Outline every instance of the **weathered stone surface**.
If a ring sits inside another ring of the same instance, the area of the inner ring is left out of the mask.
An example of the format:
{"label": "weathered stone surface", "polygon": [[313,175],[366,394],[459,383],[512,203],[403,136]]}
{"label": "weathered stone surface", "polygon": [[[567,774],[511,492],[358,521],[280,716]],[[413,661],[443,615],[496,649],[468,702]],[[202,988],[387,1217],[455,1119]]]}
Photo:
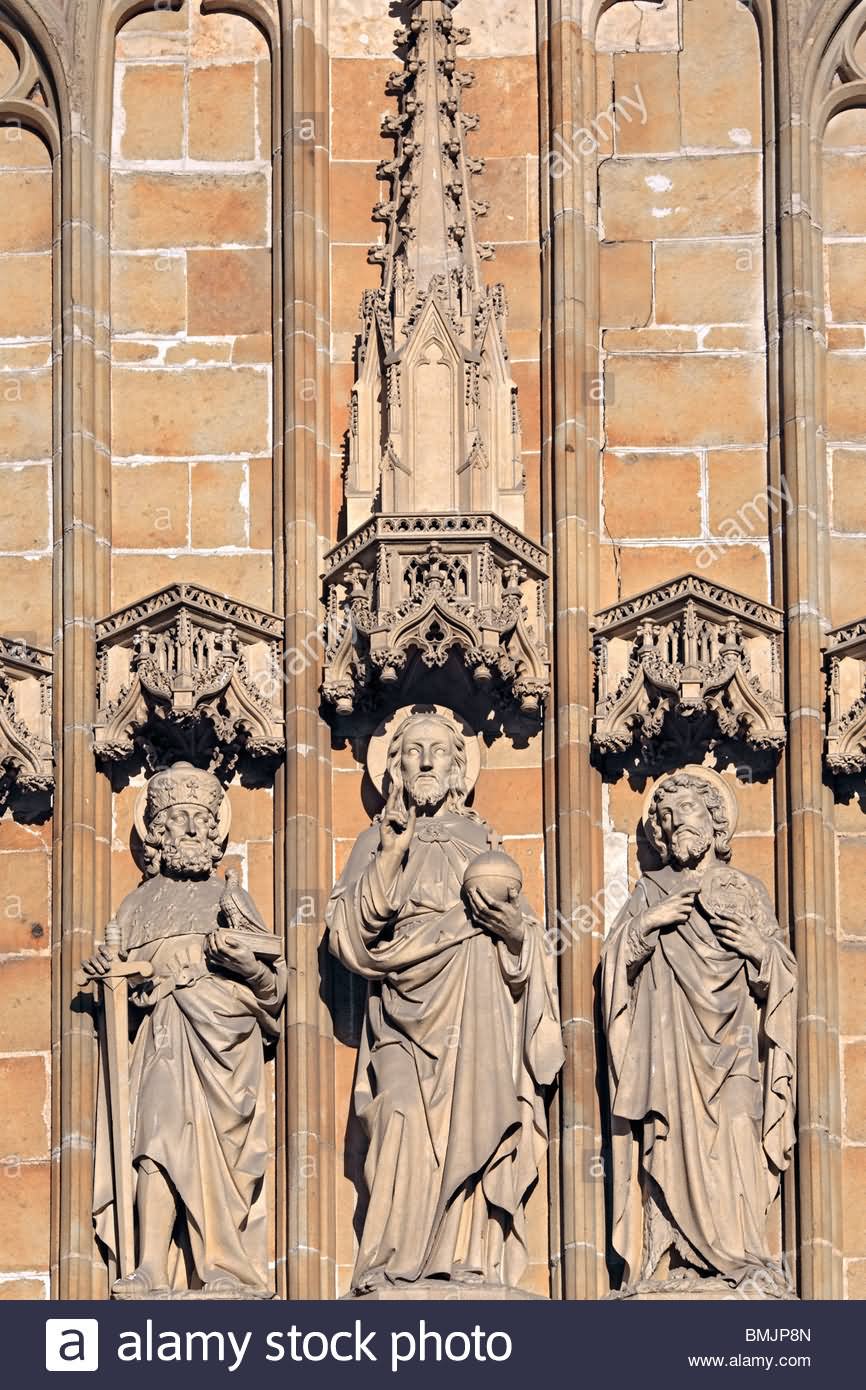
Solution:
{"label": "weathered stone surface", "polygon": [[50,858],[45,852],[36,850],[26,852],[20,850],[12,853],[5,851],[0,855],[0,954],[47,949],[50,939],[51,910],[50,897]]}
{"label": "weathered stone surface", "polygon": [[124,71],[121,89],[121,103],[124,121],[120,152],[124,160],[176,160],[183,154],[184,120],[183,112],[185,79],[184,68],[179,65],[138,65],[129,67]]}
{"label": "weathered stone surface", "polygon": [[824,230],[829,235],[866,236],[866,189],[863,184],[866,171],[866,153],[828,153],[823,160],[823,192]]}
{"label": "weathered stone surface", "polygon": [[51,274],[51,257],[47,255],[24,255],[20,256],[0,256],[0,298],[3,304],[3,316],[0,332],[6,338],[50,336],[52,295]]}
{"label": "weathered stone surface", "polygon": [[703,242],[684,241],[659,242],[656,248],[655,271],[656,280],[655,317],[658,323],[686,324],[741,323],[760,322],[763,318],[763,254],[759,241]]}
{"label": "weathered stone surface", "polygon": [[839,903],[839,926],[843,933],[858,937],[866,936],[866,917],[862,906],[866,898],[866,836],[840,836],[838,843]]}
{"label": "weathered stone surface", "polygon": [[117,249],[131,250],[185,246],[217,246],[227,242],[243,245],[265,245],[269,238],[267,181],[263,174],[118,173],[114,182],[113,209],[114,245]]}
{"label": "weathered stone surface", "polygon": [[193,69],[189,78],[189,151],[191,158],[212,161],[248,160],[256,156],[256,71],[253,64],[234,63],[230,65]]}
{"label": "weathered stone surface", "polygon": [[47,464],[17,468],[11,466],[0,471],[0,496],[8,496],[10,504],[7,510],[0,505],[0,551],[11,552],[46,551],[50,545],[51,499],[51,477]]}
{"label": "weathered stone surface", "polygon": [[48,1093],[46,1063],[47,1059],[41,1055],[0,1058],[0,1084],[3,1096],[3,1106],[0,1115],[0,1153],[5,1163],[48,1158],[49,1134],[47,1118]]}
{"label": "weathered stone surface", "polygon": [[683,7],[683,50],[680,56],[680,96],[684,145],[699,148],[761,148],[763,120],[761,106],[761,60],[757,23],[746,6],[729,7],[724,0],[690,0]]}
{"label": "weathered stone surface", "polygon": [[[0,1053],[20,1051],[46,1051],[50,1045],[50,963],[46,955],[6,959],[0,969]],[[18,1264],[12,1268],[32,1268],[37,1266]]]}
{"label": "weathered stone surface", "polygon": [[604,458],[603,504],[606,529],[613,538],[636,537],[699,536],[701,522],[700,487],[701,482],[700,461],[696,454],[657,454],[633,453],[623,456],[607,453]]}
{"label": "weathered stone surface", "polygon": [[188,273],[189,333],[203,335],[245,335],[269,332],[273,314],[271,294],[271,253],[268,249],[192,251],[188,254]]}
{"label": "weathered stone surface", "polygon": [[[615,148],[617,154],[656,154],[679,150],[681,145],[680,114],[677,92],[678,56],[674,54],[643,53],[617,53],[614,58],[614,92],[617,108],[609,118],[615,127]],[[596,117],[597,125],[603,129],[604,118]]]}
{"label": "weathered stone surface", "polygon": [[[764,428],[763,364],[759,357],[728,357],[696,354],[691,356],[611,356],[605,380],[611,383],[611,403],[606,412],[609,446],[650,445],[678,446],[756,444],[763,442]],[[733,411],[731,401],[738,403]]]}
{"label": "weathered stone surface", "polygon": [[230,369],[215,367],[188,372],[160,370],[117,368],[113,375],[113,445],[116,456],[260,453],[269,446],[270,386],[266,373],[249,368]]}
{"label": "weathered stone surface", "polygon": [[866,420],[863,415],[862,404],[866,390],[866,355],[835,352],[827,355],[827,413],[828,431],[830,438],[845,441],[866,441]]}
{"label": "weathered stone surface", "polygon": [[698,156],[648,160],[636,159],[607,161],[600,169],[603,229],[606,240],[663,240],[678,237],[758,234],[761,228],[762,190],[758,155],[747,154],[732,156]]}
{"label": "weathered stone surface", "polygon": [[0,252],[37,252],[50,250],[52,238],[52,186],[51,173],[31,170],[15,171],[0,169],[0,205],[4,209],[0,223]]}
{"label": "weathered stone surface", "polygon": [[3,426],[0,436],[0,463],[48,459],[52,452],[52,419],[51,415],[52,381],[51,373],[39,371],[0,379],[0,410]]}
{"label": "weathered stone surface", "polygon": [[183,461],[130,466],[117,464],[112,471],[112,533],[114,545],[121,549],[152,549],[187,545],[189,529],[189,468]]}
{"label": "weathered stone surface", "polygon": [[601,324],[611,327],[636,327],[646,324],[651,317],[653,302],[653,247],[649,242],[604,242],[600,249],[600,268]]}
{"label": "weathered stone surface", "polygon": [[115,334],[131,333],[173,335],[182,331],[186,325],[186,268],[184,255],[175,253],[156,256],[114,254],[111,263],[111,293],[112,327]]}
{"label": "weathered stone surface", "polygon": [[834,529],[845,532],[866,533],[866,451],[836,449],[833,453],[833,521]]}
{"label": "weathered stone surface", "polygon": [[45,1163],[0,1164],[0,1222],[4,1234],[0,1249],[0,1272],[33,1271],[48,1267],[50,1230],[45,1217],[50,1208],[50,1164]]}

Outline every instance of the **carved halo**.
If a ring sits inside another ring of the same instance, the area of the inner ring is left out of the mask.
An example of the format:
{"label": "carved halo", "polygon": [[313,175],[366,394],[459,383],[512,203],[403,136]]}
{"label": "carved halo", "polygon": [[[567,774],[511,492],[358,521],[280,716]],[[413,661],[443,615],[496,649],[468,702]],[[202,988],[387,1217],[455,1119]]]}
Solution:
{"label": "carved halo", "polygon": [[721,795],[727,813],[731,839],[735,833],[739,816],[739,805],[734,789],[718,772],[701,765],[689,764],[666,774],[652,785],[645,797],[643,806],[642,821],[650,839],[647,823],[653,799],[657,791],[673,776],[688,775],[703,779]]}
{"label": "carved halo", "polygon": [[381,723],[370,739],[367,755],[367,769],[371,780],[379,792],[384,797],[383,787],[387,768],[388,751],[395,733],[407,718],[415,714],[439,714],[456,727],[462,733],[466,743],[467,759],[466,781],[467,792],[471,792],[477,782],[480,770],[480,749],[477,732],[464,718],[448,707],[419,702],[401,707]]}
{"label": "carved halo", "polygon": [[[134,812],[134,825],[140,841],[143,846],[147,841],[147,829],[145,817],[149,784],[143,787],[136,801]],[[217,821],[218,836],[220,844],[224,844],[228,841],[232,816],[231,804],[228,795],[224,792],[220,806]]]}

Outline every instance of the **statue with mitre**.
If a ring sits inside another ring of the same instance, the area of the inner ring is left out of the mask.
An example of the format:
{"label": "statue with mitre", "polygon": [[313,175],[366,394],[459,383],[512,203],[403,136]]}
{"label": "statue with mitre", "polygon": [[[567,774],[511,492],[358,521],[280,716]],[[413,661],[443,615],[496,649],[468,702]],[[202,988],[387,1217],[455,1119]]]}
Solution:
{"label": "statue with mitre", "polygon": [[[180,762],[153,777],[139,799],[135,820],[147,864],[144,882],[126,897],[95,956],[84,963],[82,978],[99,984],[103,1035],[94,1168],[94,1221],[98,1238],[121,1276],[111,1289],[115,1298],[213,1297],[236,1298],[270,1297],[263,1186],[269,1149],[264,1044],[278,1035],[278,1017],[286,994],[286,969],[280,945],[230,870],[222,880],[213,870],[224,854],[230,821],[230,804],[217,777]],[[131,1007],[134,1038],[128,1045],[127,1001]]]}
{"label": "statue with mitre", "polygon": [[451,711],[420,706],[397,714],[369,746],[368,769],[386,802],[373,826],[360,836],[327,908],[330,949],[341,963],[370,982],[355,1082],[355,1109],[368,1143],[364,1172],[369,1198],[351,1287],[356,1295],[377,1295],[438,1279],[479,1291],[517,1286],[526,1264],[525,1209],[547,1149],[546,1089],[554,1082],[563,1062],[554,959],[544,948],[543,928],[522,895],[521,869],[501,850],[495,833],[467,804],[481,765],[477,738]]}
{"label": "statue with mitre", "polygon": [[695,765],[660,779],[649,796],[644,818],[645,833],[660,865],[642,876],[611,930],[602,957],[602,998],[610,1077],[612,1165],[612,1245],[625,1263],[624,1292],[644,1296],[722,1296],[731,1286],[760,1295],[791,1297],[783,1268],[771,1252],[767,1220],[794,1146],[797,967],[762,882],[730,865],[738,809],[735,791],[718,773]]}

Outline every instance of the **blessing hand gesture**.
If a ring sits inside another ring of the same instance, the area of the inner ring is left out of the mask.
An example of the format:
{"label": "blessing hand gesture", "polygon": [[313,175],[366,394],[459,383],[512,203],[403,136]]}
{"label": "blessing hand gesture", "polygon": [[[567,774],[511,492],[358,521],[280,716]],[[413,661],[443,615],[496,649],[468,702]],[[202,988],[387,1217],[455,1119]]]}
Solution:
{"label": "blessing hand gesture", "polygon": [[380,835],[379,854],[391,871],[395,874],[409,848],[414,834],[417,817],[417,811],[414,804],[410,805],[407,815],[400,791],[395,788],[391,792],[380,822]]}

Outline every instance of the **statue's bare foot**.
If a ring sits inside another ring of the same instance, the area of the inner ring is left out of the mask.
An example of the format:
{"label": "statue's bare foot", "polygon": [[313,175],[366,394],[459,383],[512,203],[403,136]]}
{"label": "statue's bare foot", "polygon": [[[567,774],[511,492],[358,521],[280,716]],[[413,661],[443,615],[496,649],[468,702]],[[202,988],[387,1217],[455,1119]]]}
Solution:
{"label": "statue's bare foot", "polygon": [[168,1295],[169,1291],[167,1277],[164,1272],[155,1272],[142,1265],[130,1275],[117,1280],[112,1287],[112,1293],[115,1298],[154,1298]]}

